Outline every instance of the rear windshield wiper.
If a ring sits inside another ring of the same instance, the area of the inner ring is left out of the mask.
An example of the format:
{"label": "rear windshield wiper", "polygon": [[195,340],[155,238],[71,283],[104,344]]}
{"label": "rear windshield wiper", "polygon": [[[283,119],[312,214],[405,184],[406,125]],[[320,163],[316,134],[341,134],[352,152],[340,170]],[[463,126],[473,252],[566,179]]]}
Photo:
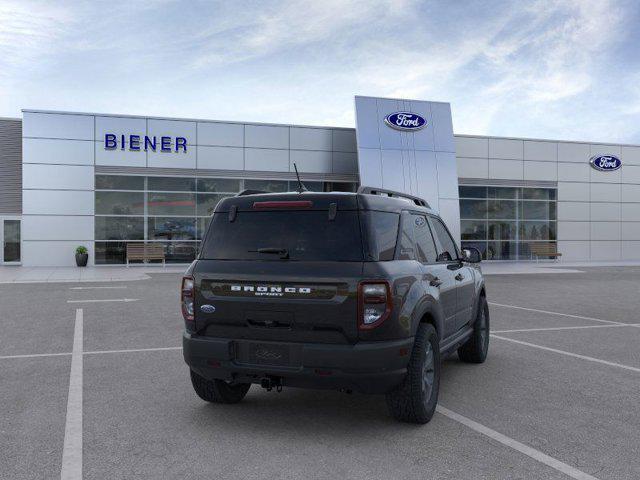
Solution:
{"label": "rear windshield wiper", "polygon": [[287,249],[275,247],[267,247],[263,248],[259,248],[256,250],[249,250],[249,252],[253,252],[269,254],[275,254],[280,255],[281,260],[282,259],[289,259],[289,254]]}

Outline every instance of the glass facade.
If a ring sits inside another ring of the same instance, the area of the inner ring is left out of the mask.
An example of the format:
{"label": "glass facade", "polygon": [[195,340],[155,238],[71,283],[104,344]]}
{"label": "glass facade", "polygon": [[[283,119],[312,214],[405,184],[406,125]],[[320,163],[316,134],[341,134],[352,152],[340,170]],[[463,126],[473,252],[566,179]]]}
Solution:
{"label": "glass facade", "polygon": [[535,242],[556,243],[556,189],[545,188],[475,186],[459,186],[462,247],[471,246],[479,249],[484,259],[491,260],[531,259],[530,245]]}
{"label": "glass facade", "polygon": [[[157,243],[164,246],[166,263],[188,263],[194,259],[211,216],[220,199],[235,195],[242,190],[249,189],[277,192],[291,191],[297,189],[297,182],[276,180],[251,180],[215,178],[169,177],[109,175],[95,175],[95,264],[126,264],[126,243]],[[304,181],[305,185],[310,191],[355,191],[358,185],[354,183]]]}

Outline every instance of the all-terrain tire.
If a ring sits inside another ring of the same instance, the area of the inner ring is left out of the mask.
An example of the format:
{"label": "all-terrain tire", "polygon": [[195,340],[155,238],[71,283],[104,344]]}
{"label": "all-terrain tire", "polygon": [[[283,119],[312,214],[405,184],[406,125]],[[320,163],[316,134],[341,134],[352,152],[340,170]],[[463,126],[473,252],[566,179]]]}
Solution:
{"label": "all-terrain tire", "polygon": [[429,422],[434,414],[437,402],[441,367],[440,363],[439,340],[435,329],[431,324],[421,323],[417,331],[413,348],[407,369],[407,374],[402,384],[396,389],[386,395],[387,406],[392,416],[399,421],[422,424]]}
{"label": "all-terrain tire", "polygon": [[458,349],[458,356],[461,361],[469,363],[483,363],[486,359],[488,352],[489,342],[490,326],[489,311],[488,304],[485,297],[481,296],[480,298],[472,335],[467,342]]}
{"label": "all-terrain tire", "polygon": [[231,404],[240,402],[245,397],[252,384],[230,384],[222,380],[209,380],[190,370],[191,380],[194,390],[200,398],[208,402],[216,403]]}

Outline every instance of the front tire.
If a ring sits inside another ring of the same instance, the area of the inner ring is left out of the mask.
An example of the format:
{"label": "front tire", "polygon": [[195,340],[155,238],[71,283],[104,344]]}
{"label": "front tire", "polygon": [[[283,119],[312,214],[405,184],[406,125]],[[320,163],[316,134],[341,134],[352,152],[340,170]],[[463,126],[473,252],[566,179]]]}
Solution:
{"label": "front tire", "polygon": [[429,324],[421,323],[418,328],[405,379],[399,387],[386,395],[387,406],[392,416],[397,420],[410,423],[424,424],[430,421],[435,411],[438,396],[441,366],[440,362],[439,341],[437,333],[433,326]]}
{"label": "front tire", "polygon": [[476,319],[474,323],[472,335],[466,343],[458,349],[458,355],[461,361],[469,363],[483,363],[486,359],[488,352],[489,342],[490,326],[489,311],[488,304],[485,297],[481,295],[480,299]]}
{"label": "front tire", "polygon": [[203,400],[214,403],[232,404],[240,402],[246,395],[252,384],[230,384],[222,380],[215,379],[209,380],[190,370],[192,385],[197,395]]}

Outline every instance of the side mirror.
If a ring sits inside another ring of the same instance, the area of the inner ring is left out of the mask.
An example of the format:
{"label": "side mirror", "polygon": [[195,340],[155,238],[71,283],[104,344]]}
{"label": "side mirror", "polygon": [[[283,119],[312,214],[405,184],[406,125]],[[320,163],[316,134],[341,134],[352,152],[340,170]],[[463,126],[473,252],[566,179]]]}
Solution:
{"label": "side mirror", "polygon": [[473,247],[467,247],[462,250],[463,261],[470,263],[480,263],[482,258],[480,252],[477,248]]}

